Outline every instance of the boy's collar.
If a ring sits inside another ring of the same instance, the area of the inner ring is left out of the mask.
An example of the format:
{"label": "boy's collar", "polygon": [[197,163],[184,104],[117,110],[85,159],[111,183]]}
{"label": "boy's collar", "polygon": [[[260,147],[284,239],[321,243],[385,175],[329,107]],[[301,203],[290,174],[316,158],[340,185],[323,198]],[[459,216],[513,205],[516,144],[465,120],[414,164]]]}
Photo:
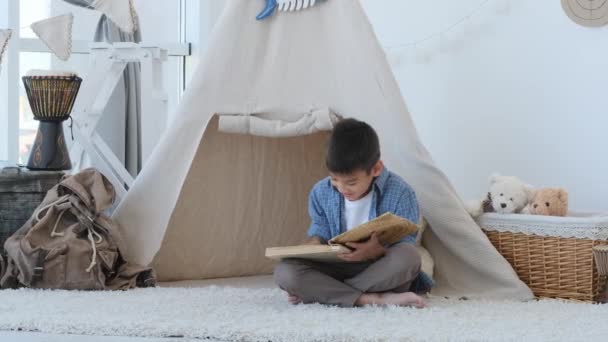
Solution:
{"label": "boy's collar", "polygon": [[385,185],[389,175],[389,173],[386,167],[384,166],[382,171],[380,175],[374,179],[374,187],[375,185],[378,190],[380,195],[382,195]]}

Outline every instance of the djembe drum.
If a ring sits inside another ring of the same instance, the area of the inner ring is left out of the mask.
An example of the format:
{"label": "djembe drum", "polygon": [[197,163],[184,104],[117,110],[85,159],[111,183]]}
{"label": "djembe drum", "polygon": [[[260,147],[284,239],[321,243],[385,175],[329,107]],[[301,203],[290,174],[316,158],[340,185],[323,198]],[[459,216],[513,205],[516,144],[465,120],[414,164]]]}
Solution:
{"label": "djembe drum", "polygon": [[69,73],[57,75],[29,75],[22,78],[28,98],[35,120],[39,121],[39,126],[26,167],[32,170],[68,170],[72,167],[63,131],[63,121],[67,120],[70,116],[82,79],[74,74]]}

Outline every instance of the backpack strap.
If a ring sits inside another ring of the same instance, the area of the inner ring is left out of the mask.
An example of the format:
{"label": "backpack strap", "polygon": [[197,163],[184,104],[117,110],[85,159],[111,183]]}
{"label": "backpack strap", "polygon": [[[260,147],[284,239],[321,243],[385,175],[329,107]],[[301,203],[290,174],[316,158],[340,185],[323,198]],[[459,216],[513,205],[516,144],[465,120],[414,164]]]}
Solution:
{"label": "backpack strap", "polygon": [[72,212],[76,217],[82,226],[87,232],[87,237],[91,245],[92,252],[91,261],[85,272],[90,272],[97,263],[97,250],[96,245],[104,241],[103,237],[96,231],[96,227],[101,227],[96,221],[99,215],[91,210],[82,203],[80,198],[74,195],[69,199],[72,204]]}
{"label": "backpack strap", "polygon": [[30,286],[33,286],[36,282],[41,281],[44,270],[44,262],[48,253],[48,251],[44,250],[40,249],[42,250],[39,250],[35,265],[33,269],[32,277]]}

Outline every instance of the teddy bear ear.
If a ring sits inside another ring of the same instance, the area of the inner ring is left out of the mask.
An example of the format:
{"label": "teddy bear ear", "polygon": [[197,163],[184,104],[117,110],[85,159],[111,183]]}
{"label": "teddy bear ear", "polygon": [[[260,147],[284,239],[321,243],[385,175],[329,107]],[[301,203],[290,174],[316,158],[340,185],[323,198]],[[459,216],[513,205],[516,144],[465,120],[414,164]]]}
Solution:
{"label": "teddy bear ear", "polygon": [[493,184],[499,181],[502,176],[501,174],[494,172],[489,178],[490,185],[491,184]]}
{"label": "teddy bear ear", "polygon": [[558,197],[562,202],[567,203],[568,201],[568,193],[565,189],[561,188],[558,188]]}
{"label": "teddy bear ear", "polygon": [[528,202],[532,202],[538,191],[539,190],[535,189],[530,185],[526,184],[525,186],[524,184],[524,190],[527,196]]}

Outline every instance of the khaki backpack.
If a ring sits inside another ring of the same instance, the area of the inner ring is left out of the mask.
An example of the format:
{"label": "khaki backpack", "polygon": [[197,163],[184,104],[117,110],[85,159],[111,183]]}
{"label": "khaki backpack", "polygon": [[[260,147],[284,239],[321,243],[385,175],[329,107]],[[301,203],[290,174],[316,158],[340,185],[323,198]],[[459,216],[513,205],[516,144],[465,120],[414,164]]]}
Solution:
{"label": "khaki backpack", "polygon": [[115,196],[114,189],[108,179],[95,169],[87,169],[77,174],[65,177],[60,183],[51,189],[29,220],[4,243],[7,256],[1,271],[0,287],[5,288],[28,287],[36,288],[93,290],[124,289],[140,286],[155,286],[155,275],[151,268],[130,264],[123,260],[120,251],[124,249],[116,223],[103,213],[112,206]]}

